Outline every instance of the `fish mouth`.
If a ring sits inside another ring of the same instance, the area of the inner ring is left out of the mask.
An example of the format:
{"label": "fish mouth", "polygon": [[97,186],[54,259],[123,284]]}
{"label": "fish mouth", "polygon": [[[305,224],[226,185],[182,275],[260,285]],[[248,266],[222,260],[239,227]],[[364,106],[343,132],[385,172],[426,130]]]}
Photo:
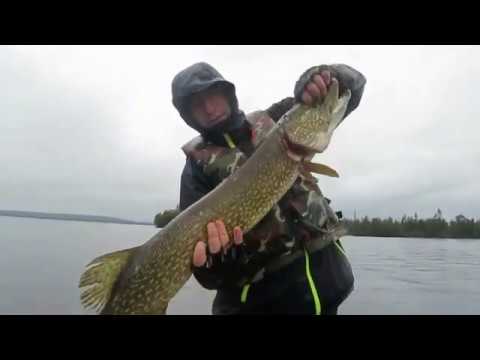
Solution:
{"label": "fish mouth", "polygon": [[292,141],[288,136],[287,132],[284,132],[284,136],[282,138],[282,144],[284,147],[288,156],[294,161],[301,162],[305,159],[311,159],[315,154],[319,152],[318,150],[310,146],[304,144],[300,144]]}

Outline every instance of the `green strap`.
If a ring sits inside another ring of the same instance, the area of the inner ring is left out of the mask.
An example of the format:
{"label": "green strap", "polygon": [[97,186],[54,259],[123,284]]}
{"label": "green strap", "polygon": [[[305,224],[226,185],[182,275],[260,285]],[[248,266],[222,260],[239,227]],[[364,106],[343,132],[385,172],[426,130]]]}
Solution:
{"label": "green strap", "polygon": [[341,245],[339,240],[338,240],[334,242],[338,250],[346,257],[347,257],[347,256],[342,246]]}
{"label": "green strap", "polygon": [[[310,261],[308,252],[305,249],[306,270],[306,274],[315,305],[315,315],[321,315],[321,305],[320,301],[310,270]],[[243,286],[240,299],[242,303],[246,303],[247,299],[248,292],[250,288],[251,284],[248,283]]]}
{"label": "green strap", "polygon": [[236,147],[235,144],[229,134],[225,133],[223,134],[226,141],[230,148],[232,148],[232,149]]}
{"label": "green strap", "polygon": [[315,315],[321,315],[321,305],[315,285],[312,277],[310,271],[310,263],[309,256],[307,250],[305,250],[306,268],[306,274],[315,304]]}
{"label": "green strap", "polygon": [[241,303],[245,303],[247,299],[248,290],[249,290],[251,284],[245,284],[243,287],[241,295]]}

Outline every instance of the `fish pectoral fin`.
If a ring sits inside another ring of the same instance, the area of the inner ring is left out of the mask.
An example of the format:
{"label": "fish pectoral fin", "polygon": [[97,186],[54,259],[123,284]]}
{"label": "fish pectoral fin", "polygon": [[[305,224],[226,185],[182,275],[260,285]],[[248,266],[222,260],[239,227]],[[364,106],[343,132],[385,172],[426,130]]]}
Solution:
{"label": "fish pectoral fin", "polygon": [[332,177],[339,177],[339,175],[336,170],[326,165],[307,161],[304,161],[302,165],[303,167],[306,171],[315,173]]}
{"label": "fish pectoral fin", "polygon": [[114,284],[129,258],[137,247],[127,249],[105,254],[96,258],[89,263],[86,270],[80,277],[79,287],[81,290],[81,303],[86,308],[93,308],[98,313],[109,300],[112,290]]}

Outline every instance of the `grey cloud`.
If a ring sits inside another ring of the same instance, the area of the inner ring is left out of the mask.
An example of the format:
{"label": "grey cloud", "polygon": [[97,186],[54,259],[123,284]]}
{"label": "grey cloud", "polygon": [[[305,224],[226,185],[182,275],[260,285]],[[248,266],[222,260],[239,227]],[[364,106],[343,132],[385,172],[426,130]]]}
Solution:
{"label": "grey cloud", "polygon": [[[319,178],[323,192],[333,200],[332,204],[348,216],[359,215],[400,217],[417,211],[421,216],[431,216],[439,206],[446,216],[452,217],[461,212],[470,217],[480,217],[479,188],[478,184],[480,153],[477,139],[479,111],[476,101],[476,84],[480,82],[479,47],[365,46],[343,47],[336,46],[198,47],[85,47],[14,49],[8,47],[0,48],[0,160],[2,164],[0,208],[63,212],[78,212],[150,220],[157,211],[175,206],[178,200],[180,174],[185,161],[179,146],[196,134],[180,120],[171,103],[170,82],[176,71],[197,61],[209,61],[236,84],[242,109],[249,111],[264,108],[290,94],[297,76],[308,67],[324,62],[344,62],[358,68],[367,76],[368,82],[362,104],[338,129],[330,147],[315,159],[332,166],[340,172],[340,179]],[[89,74],[82,86],[76,81]]]}

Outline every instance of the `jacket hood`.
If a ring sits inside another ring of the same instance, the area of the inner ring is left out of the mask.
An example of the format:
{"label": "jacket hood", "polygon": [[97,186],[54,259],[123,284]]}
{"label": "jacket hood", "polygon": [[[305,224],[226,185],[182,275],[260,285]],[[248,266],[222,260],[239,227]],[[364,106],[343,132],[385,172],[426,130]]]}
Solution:
{"label": "jacket hood", "polygon": [[[238,109],[238,101],[234,84],[228,81],[214,68],[210,65],[204,62],[200,62],[192,65],[178,73],[174,78],[172,82],[172,100],[173,104],[185,122],[191,127],[199,132],[205,137],[214,138],[218,138],[221,133],[234,131],[242,126],[246,123],[244,113]],[[208,129],[202,127],[192,119],[190,108],[189,109],[191,95],[207,89],[214,85],[221,85],[225,87],[225,93],[229,101],[232,112],[231,116],[220,124]]]}

